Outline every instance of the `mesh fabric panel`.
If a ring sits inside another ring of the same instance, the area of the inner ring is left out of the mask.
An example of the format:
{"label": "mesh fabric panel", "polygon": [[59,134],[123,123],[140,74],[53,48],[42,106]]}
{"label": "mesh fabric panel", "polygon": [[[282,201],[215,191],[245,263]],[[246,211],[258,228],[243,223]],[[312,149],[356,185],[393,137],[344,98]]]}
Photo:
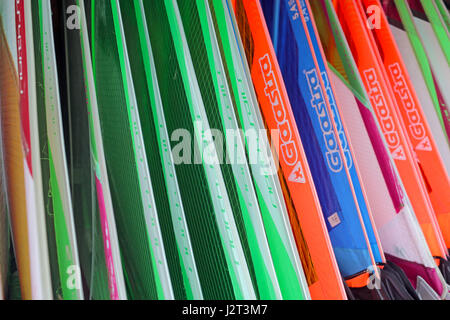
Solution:
{"label": "mesh fabric panel", "polygon": [[122,18],[126,39],[128,52],[136,95],[146,151],[147,158],[158,215],[168,264],[175,296],[176,299],[186,299],[186,294],[184,286],[178,247],[176,241],[167,194],[167,190],[164,177],[164,171],[162,166],[154,118],[152,114],[151,103],[146,80],[145,69],[139,37],[139,33],[135,13],[135,8],[133,2],[128,0],[120,0]]}
{"label": "mesh fabric panel", "polygon": [[[80,33],[63,27],[64,31],[63,56],[59,56],[61,64],[65,66],[65,81],[60,81],[60,92],[66,91],[66,100],[61,100],[62,111],[66,114],[67,122],[64,128],[68,142],[67,153],[68,165],[75,224],[83,284],[85,291],[85,297],[97,300],[109,299],[108,276],[106,265],[99,214],[92,160],[90,146],[89,125],[87,101],[84,79]],[[67,21],[67,16],[64,9],[71,5],[75,4],[75,0],[65,0],[62,7]]]}
{"label": "mesh fabric panel", "polygon": [[[41,36],[41,23],[39,13],[39,1],[32,1],[32,12],[33,34],[35,66],[36,92],[36,104],[38,119],[39,145],[40,149],[40,159],[42,182],[42,194],[44,198],[44,207],[49,255],[51,278],[54,297],[57,299],[62,299],[61,284],[59,274],[55,228],[55,224],[53,212],[53,205],[51,191],[48,144],[45,103],[44,72],[42,63]],[[33,70],[28,71],[33,73]]]}
{"label": "mesh fabric panel", "polygon": [[99,114],[109,181],[120,246],[128,296],[133,299],[157,299],[157,293],[148,234],[144,216],[143,204],[140,191],[139,181],[133,147],[133,140],[127,113],[126,94],[124,90],[111,6],[110,1],[95,1],[95,19],[92,32],[95,37],[93,63],[95,72],[94,76],[96,85],[98,102]]}
{"label": "mesh fabric panel", "polygon": [[[218,129],[224,138],[220,146],[216,140],[216,148],[218,151],[222,174],[227,190],[236,223],[253,284],[257,297],[259,297],[255,274],[249,246],[247,239],[243,216],[239,201],[239,197],[231,165],[227,160],[227,146],[225,142],[225,131],[223,127],[220,113],[210,69],[208,62],[208,58],[198,13],[196,6],[195,1],[186,1],[180,0],[178,4],[179,9],[192,58],[196,75],[202,96],[206,112],[211,129]],[[221,152],[223,157],[220,157]]]}
{"label": "mesh fabric panel", "polygon": [[[192,244],[203,293],[204,299],[231,299],[235,298],[216,221],[210,193],[202,164],[191,164],[180,164],[176,166],[176,171],[187,222],[189,228]],[[169,135],[172,135],[173,131],[179,129],[185,129],[190,133],[190,137],[194,137],[194,128],[173,42],[171,37],[169,24],[163,1],[146,1],[144,4],[148,25],[150,40],[152,44],[160,91],[165,113]],[[191,150],[198,147],[191,141]]]}

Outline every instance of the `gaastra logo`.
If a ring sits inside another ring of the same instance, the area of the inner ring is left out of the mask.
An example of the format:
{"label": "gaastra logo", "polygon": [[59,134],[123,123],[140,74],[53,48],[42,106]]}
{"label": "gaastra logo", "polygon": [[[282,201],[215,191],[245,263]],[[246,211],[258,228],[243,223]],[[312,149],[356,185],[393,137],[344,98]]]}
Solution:
{"label": "gaastra logo", "polygon": [[322,77],[327,95],[330,106],[333,113],[333,119],[335,123],[341,145],[344,152],[345,157],[348,169],[352,168],[352,157],[348,146],[348,142],[343,127],[338,111],[335,99],[330,84],[328,77],[326,72],[322,72]]}
{"label": "gaastra logo", "polygon": [[272,69],[272,65],[268,54],[266,54],[259,59],[260,66],[265,84],[265,95],[269,98],[278,129],[280,133],[280,146],[282,158],[287,165],[291,166],[295,166],[289,178],[291,182],[305,183],[305,178],[302,166],[298,158],[298,147],[293,139],[293,135],[291,125],[287,117],[287,113],[281,97],[276,79]]}
{"label": "gaastra logo", "polygon": [[409,129],[414,139],[421,142],[417,147],[424,151],[430,151],[432,150],[430,142],[428,137],[427,137],[425,129],[411,93],[406,83],[404,76],[400,67],[398,63],[395,63],[389,66],[389,70],[393,80],[395,81],[394,89],[401,99],[404,110],[406,110],[409,124]]}
{"label": "gaastra logo", "polygon": [[[343,160],[341,156],[338,143],[339,142],[335,134],[331,120],[326,105],[323,92],[319,81],[316,69],[313,69],[309,71],[305,71],[305,75],[307,80],[311,95],[311,104],[316,112],[327,150],[326,155],[328,166],[333,172],[340,172],[343,167]],[[346,138],[339,117],[336,116],[337,109],[329,83],[325,73],[323,73],[323,79],[329,100],[330,106],[334,114],[333,115],[341,142],[344,152],[349,155],[346,156],[350,169],[351,163],[351,159]]]}
{"label": "gaastra logo", "polygon": [[381,119],[380,124],[387,143],[391,151],[393,158],[397,160],[406,160],[405,153],[400,143],[400,138],[396,130],[394,122],[389,110],[384,96],[381,91],[381,87],[374,69],[371,68],[364,71],[363,73],[369,90],[368,91],[371,102],[377,113]]}

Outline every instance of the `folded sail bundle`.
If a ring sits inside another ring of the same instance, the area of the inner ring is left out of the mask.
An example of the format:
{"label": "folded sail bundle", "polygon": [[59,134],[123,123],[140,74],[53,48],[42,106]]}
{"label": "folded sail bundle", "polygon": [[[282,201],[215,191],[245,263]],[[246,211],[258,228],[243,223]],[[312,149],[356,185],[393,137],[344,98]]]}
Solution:
{"label": "folded sail bundle", "polygon": [[[386,72],[383,68],[377,50],[373,46],[375,42],[365,26],[359,11],[359,6],[357,2],[343,0],[337,3],[336,10],[351,48],[357,66],[384,135],[392,157],[398,170],[410,199],[414,199],[413,208],[419,220],[425,224],[423,228],[425,236],[429,238],[428,245],[436,249],[431,253],[435,256],[445,257],[446,253],[443,240],[440,236],[435,215],[426,191],[419,167],[414,157],[410,141],[399,114],[399,110],[387,79]],[[429,275],[428,282],[432,284],[439,295],[446,296],[446,288],[442,284],[442,277],[439,273]],[[397,261],[397,263],[402,264],[407,273],[417,268],[412,265],[408,267],[406,261]],[[346,15],[354,19],[348,21],[344,25],[343,20]],[[417,278],[411,275],[414,285]],[[356,39],[365,39],[365,41],[356,41]],[[430,268],[429,263],[424,266]]]}
{"label": "folded sail bundle", "polygon": [[[274,42],[281,70],[286,80],[286,85],[302,140],[307,141],[306,150],[316,187],[327,185],[328,188],[317,188],[330,237],[341,273],[345,278],[350,278],[363,272],[383,261],[382,254],[366,203],[364,192],[360,185],[356,166],[347,135],[337,108],[337,101],[321,54],[308,8],[300,8],[297,3],[290,4],[286,1],[281,3],[279,8],[269,11],[267,1],[263,7]],[[278,40],[273,36],[278,34]]]}

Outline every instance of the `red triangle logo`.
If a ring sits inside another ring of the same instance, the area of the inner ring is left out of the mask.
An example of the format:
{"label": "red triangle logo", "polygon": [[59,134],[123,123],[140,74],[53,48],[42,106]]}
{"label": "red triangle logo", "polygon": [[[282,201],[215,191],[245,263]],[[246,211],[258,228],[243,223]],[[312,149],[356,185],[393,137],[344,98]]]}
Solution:
{"label": "red triangle logo", "polygon": [[416,147],[417,150],[428,151],[432,151],[431,143],[430,142],[429,137],[425,137]]}
{"label": "red triangle logo", "polygon": [[396,160],[406,160],[406,156],[404,151],[403,146],[398,146],[392,153],[392,157]]}

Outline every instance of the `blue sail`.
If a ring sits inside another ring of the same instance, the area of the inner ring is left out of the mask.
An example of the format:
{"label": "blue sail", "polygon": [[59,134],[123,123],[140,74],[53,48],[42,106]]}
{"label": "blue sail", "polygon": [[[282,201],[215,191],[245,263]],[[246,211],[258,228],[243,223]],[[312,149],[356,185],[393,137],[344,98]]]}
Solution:
{"label": "blue sail", "polygon": [[[273,11],[273,0],[262,0],[261,3],[273,42],[277,45],[275,49],[295,117],[319,197],[340,271],[345,278],[367,270],[372,264],[370,253],[365,237],[365,231],[369,240],[372,253],[376,263],[382,262],[381,254],[354,163],[354,161],[336,104],[335,98],[330,85],[324,58],[322,56],[308,9],[302,0],[302,10],[318,62],[319,71],[316,69],[306,32],[303,26],[296,1],[281,0],[279,12]],[[352,191],[352,187],[345,170],[345,163],[348,168],[364,224],[364,229],[361,225]],[[321,75],[333,114],[329,114],[320,82]],[[332,124],[332,117],[335,122],[338,136],[335,135]],[[341,157],[339,142],[344,152],[345,160]],[[273,30],[277,30],[278,37],[275,42]],[[272,25],[278,21],[278,27]]]}

